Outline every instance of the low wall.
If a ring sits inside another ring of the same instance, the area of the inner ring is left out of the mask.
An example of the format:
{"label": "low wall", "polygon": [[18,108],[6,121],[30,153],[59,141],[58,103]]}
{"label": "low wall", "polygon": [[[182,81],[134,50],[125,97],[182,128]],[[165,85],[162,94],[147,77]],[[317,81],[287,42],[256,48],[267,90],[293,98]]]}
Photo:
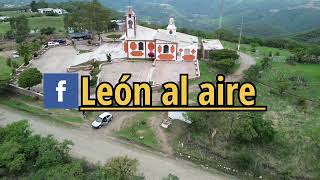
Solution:
{"label": "low wall", "polygon": [[36,98],[40,100],[43,100],[43,96],[44,98],[43,94],[31,91],[32,90],[27,90],[12,84],[8,84],[10,85],[7,88],[7,90],[16,94],[25,95],[23,96],[28,96]]}
{"label": "low wall", "polygon": [[84,71],[89,71],[93,69],[93,66],[92,65],[88,65],[86,66],[71,66],[67,68],[67,72],[76,72],[81,70]]}

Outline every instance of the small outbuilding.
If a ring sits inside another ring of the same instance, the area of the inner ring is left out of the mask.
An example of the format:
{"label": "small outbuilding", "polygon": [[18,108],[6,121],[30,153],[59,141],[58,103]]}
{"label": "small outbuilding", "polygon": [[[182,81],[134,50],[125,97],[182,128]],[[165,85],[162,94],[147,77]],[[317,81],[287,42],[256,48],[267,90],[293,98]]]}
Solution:
{"label": "small outbuilding", "polygon": [[92,35],[92,33],[88,32],[76,32],[72,33],[69,33],[69,35],[70,39],[77,40],[82,40],[91,39]]}
{"label": "small outbuilding", "polygon": [[212,51],[216,50],[220,50],[224,49],[224,48],[221,42],[219,41],[221,40],[213,39],[202,39],[202,58],[204,59],[208,59],[209,57],[209,52]]}

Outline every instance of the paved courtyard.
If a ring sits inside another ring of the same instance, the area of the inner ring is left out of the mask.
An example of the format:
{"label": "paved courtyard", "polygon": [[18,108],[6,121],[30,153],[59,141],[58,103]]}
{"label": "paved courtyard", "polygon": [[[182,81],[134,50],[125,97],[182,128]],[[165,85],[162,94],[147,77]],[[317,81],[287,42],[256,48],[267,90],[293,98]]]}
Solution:
{"label": "paved courtyard", "polygon": [[[179,82],[179,74],[189,74],[189,78],[196,76],[196,65],[192,62],[157,61],[155,66],[152,65],[154,61],[127,61],[122,59],[124,56],[121,50],[121,44],[116,42],[117,43],[105,43],[92,52],[80,54],[71,46],[64,46],[51,48],[37,59],[33,60],[30,64],[30,68],[37,68],[43,73],[66,73],[68,67],[81,64],[93,59],[104,61],[106,60],[106,53],[111,53],[114,60],[112,64],[106,64],[101,67],[101,72],[99,77],[99,81],[108,82],[114,84],[118,83],[119,79],[123,73],[131,73],[132,76],[128,83],[137,82],[148,82],[153,81],[157,85],[170,81]],[[35,92],[42,92],[42,83],[32,88]],[[81,75],[90,75],[89,71],[77,71]]]}
{"label": "paved courtyard", "polygon": [[196,72],[195,67],[197,66],[193,63],[195,62],[180,62],[162,61],[158,61],[152,75],[152,80],[157,84],[163,84],[163,83],[171,81],[178,82],[180,77],[180,74],[188,74],[189,76],[189,78],[195,77],[196,76]]}
{"label": "paved courtyard", "polygon": [[131,73],[132,75],[129,81],[130,85],[133,82],[149,82],[150,77],[152,72],[152,62],[142,62],[144,61],[135,62],[122,61],[114,63],[103,65],[101,69],[100,78],[99,80],[103,82],[111,82],[109,83],[114,84],[118,83],[119,79],[123,73]]}
{"label": "paved courtyard", "polygon": [[196,65],[192,62],[175,62],[165,61],[157,62],[155,67],[152,66],[152,62],[148,61],[136,61],[132,62],[128,61],[121,61],[115,63],[103,65],[101,70],[100,77],[100,81],[106,82],[110,82],[112,84],[116,84],[119,80],[122,73],[131,73],[132,75],[131,80],[130,78],[129,83],[136,82],[147,82],[154,81],[155,84],[162,84],[166,82],[172,81],[177,82],[179,81],[180,74],[189,74],[189,78],[196,76],[196,71],[195,69]]}
{"label": "paved courtyard", "polygon": [[51,48],[42,55],[41,55],[39,59],[36,59],[32,61],[30,67],[33,68],[33,67],[38,69],[39,70],[43,73],[62,73],[66,72],[67,68],[73,64],[73,62],[77,57],[77,51],[71,46],[63,46],[59,47]]}

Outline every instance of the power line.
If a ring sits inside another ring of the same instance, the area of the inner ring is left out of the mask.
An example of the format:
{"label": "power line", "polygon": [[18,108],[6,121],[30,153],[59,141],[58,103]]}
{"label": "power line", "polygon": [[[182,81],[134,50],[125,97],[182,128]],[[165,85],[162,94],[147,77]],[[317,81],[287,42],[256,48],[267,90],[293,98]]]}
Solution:
{"label": "power line", "polygon": [[223,12],[224,6],[224,0],[221,0],[220,9],[220,14],[219,25],[219,29],[223,28],[222,27]]}

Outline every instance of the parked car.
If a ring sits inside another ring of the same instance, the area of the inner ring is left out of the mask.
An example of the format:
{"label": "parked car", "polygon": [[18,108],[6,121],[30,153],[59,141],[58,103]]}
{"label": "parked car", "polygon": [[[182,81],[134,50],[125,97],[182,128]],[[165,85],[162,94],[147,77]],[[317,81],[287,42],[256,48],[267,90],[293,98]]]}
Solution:
{"label": "parked car", "polygon": [[92,127],[98,129],[102,127],[102,126],[111,122],[113,118],[112,114],[107,112],[105,112],[100,115],[99,116],[93,123],[92,121]]}
{"label": "parked car", "polygon": [[49,41],[48,44],[48,46],[57,46],[61,44],[58,42],[53,41]]}
{"label": "parked car", "polygon": [[16,51],[15,50],[12,54],[12,58],[19,58],[20,56],[18,52]]}

